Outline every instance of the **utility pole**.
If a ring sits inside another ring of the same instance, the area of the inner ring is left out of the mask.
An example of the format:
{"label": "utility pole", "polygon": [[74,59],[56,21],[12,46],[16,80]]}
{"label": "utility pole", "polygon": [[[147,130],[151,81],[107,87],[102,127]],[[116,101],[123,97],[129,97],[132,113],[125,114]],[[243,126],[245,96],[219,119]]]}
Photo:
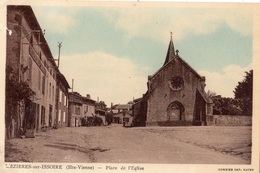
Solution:
{"label": "utility pole", "polygon": [[62,46],[62,42],[58,42],[59,53],[58,56],[58,67],[59,69],[60,57],[60,50]]}

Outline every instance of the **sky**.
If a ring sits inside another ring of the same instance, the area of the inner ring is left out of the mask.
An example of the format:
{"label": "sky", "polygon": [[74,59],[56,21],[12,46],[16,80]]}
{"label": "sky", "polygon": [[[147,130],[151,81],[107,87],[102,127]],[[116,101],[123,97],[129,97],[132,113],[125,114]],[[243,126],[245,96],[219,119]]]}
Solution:
{"label": "sky", "polygon": [[185,6],[146,6],[135,4],[133,5],[123,6],[31,6],[42,29],[45,29],[45,37],[52,52],[54,58],[58,58],[58,42],[62,42],[61,53],[60,70],[65,76],[69,83],[74,79],[74,86],[73,90],[78,92],[82,95],[90,94],[92,99],[105,101],[108,106],[112,103],[115,104],[124,104],[136,98],[140,97],[146,92],[148,75],[155,73],[164,63],[170,39],[170,31],[172,34],[175,50],[179,49],[179,55],[197,71],[202,76],[206,76],[206,92],[209,90],[224,97],[235,97],[233,92],[239,81],[243,80],[245,75],[245,71],[252,69],[252,44],[253,12],[248,8],[228,6],[227,8],[210,6],[209,8],[188,8]]}

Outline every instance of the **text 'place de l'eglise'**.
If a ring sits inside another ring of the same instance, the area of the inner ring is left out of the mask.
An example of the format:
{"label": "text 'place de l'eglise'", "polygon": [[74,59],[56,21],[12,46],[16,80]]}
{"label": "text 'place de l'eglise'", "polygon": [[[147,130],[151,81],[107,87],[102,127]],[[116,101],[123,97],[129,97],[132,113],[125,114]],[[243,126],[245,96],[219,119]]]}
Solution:
{"label": "text 'place de l'eglise'", "polygon": [[[73,91],[73,88],[59,69],[58,63],[57,59],[53,57],[47,42],[44,36],[44,32],[40,26],[30,6],[7,6],[7,27],[9,32],[7,32],[6,83],[6,112],[5,119],[6,137],[11,138],[18,137],[22,134],[33,137],[35,132],[43,131],[50,128],[70,127],[83,126],[93,122],[96,125],[114,123],[121,123],[125,126],[166,126],[189,125],[214,125],[213,112],[213,102],[205,92],[206,78],[197,73],[181,56],[178,50],[175,50],[172,36],[171,36],[164,64],[161,68],[152,75],[148,76],[147,91],[141,98],[135,99],[125,104],[114,104],[108,109],[104,101],[93,100],[90,93],[83,96],[77,92]],[[164,62],[164,56],[160,58]]]}

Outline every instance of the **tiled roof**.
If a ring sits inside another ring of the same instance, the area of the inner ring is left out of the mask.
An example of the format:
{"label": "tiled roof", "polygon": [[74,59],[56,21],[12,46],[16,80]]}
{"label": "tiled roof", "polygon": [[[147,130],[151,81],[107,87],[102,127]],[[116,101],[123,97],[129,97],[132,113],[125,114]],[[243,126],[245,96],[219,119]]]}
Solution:
{"label": "tiled roof", "polygon": [[117,110],[121,109],[128,110],[126,109],[131,109],[132,108],[132,104],[117,104],[119,105],[115,105],[114,109],[118,109]]}
{"label": "tiled roof", "polygon": [[[201,76],[183,59],[177,54],[179,53],[175,54],[175,52],[174,47],[172,39],[171,38],[169,45],[165,61],[163,66],[158,70],[151,76],[149,77],[152,78],[154,77],[162,70],[174,60],[177,59],[185,66],[194,74],[198,77],[202,79],[202,76]],[[177,49],[176,53],[178,51]]]}

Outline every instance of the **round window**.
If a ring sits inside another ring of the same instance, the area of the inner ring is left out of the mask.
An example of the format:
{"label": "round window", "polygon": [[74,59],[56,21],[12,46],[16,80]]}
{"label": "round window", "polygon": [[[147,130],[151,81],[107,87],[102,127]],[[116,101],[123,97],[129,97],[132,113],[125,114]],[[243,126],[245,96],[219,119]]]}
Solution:
{"label": "round window", "polygon": [[170,87],[174,90],[178,90],[182,89],[184,85],[184,81],[183,81],[182,77],[178,76],[175,76],[171,78],[170,83]]}

